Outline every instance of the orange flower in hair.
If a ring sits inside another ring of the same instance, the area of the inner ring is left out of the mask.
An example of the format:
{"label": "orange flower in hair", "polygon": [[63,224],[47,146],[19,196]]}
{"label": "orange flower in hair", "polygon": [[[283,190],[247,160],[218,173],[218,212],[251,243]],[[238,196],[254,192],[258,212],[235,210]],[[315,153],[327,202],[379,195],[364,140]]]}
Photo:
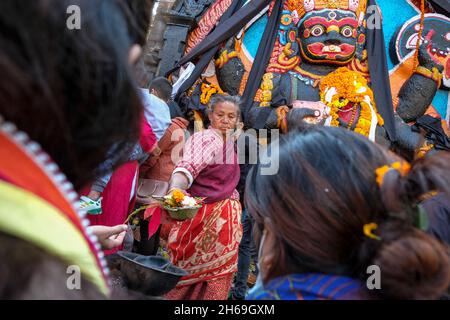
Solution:
{"label": "orange flower in hair", "polygon": [[410,164],[407,162],[394,162],[392,166],[393,168],[399,172],[402,177],[406,176],[409,172],[411,168]]}
{"label": "orange flower in hair", "polygon": [[395,162],[390,165],[385,165],[376,169],[375,171],[377,184],[381,187],[385,174],[390,170],[395,170],[399,172],[399,174],[403,177],[407,175],[410,170],[410,164],[406,162],[397,162],[399,161]]}
{"label": "orange flower in hair", "polygon": [[380,167],[375,170],[376,177],[376,181],[379,187],[380,186],[381,186],[385,175],[390,169],[390,167],[386,165]]}
{"label": "orange flower in hair", "polygon": [[363,232],[366,237],[376,240],[381,241],[381,238],[372,232],[378,228],[378,226],[376,223],[372,222],[372,223],[365,224],[363,227]]}

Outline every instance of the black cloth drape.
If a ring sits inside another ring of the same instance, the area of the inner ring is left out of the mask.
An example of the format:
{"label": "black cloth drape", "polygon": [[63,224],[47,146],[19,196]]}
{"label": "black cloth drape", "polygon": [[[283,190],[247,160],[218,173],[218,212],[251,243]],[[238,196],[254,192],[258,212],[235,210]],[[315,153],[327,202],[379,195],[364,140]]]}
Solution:
{"label": "black cloth drape", "polygon": [[450,151],[450,138],[446,134],[442,127],[441,118],[435,118],[429,115],[424,115],[416,120],[416,122],[411,128],[412,131],[420,133],[423,131],[424,132],[424,136],[434,144],[436,150],[441,150]]}
{"label": "black cloth drape", "polygon": [[448,17],[449,15],[450,17],[450,0],[426,0],[430,3],[437,13],[442,14]]}
{"label": "black cloth drape", "polygon": [[[220,43],[211,48],[202,55],[196,65],[192,73],[188,79],[181,85],[175,97],[175,101],[177,101],[182,93],[189,89],[201,75],[211,60],[215,55],[220,47]],[[217,28],[221,28],[221,25],[233,15],[237,10],[241,8],[244,3],[244,0],[234,0],[230,6],[221,17]],[[182,63],[178,63],[177,68],[186,62]],[[169,73],[174,71],[172,69]]]}
{"label": "black cloth drape", "polygon": [[245,25],[248,22],[263,9],[269,4],[271,0],[252,0],[236,12],[228,19],[215,28],[210,34],[179,61],[167,74],[171,73],[186,63],[191,61],[212,48],[220,44],[239,32]]}
{"label": "black cloth drape", "polygon": [[[275,4],[271,13],[262,38],[258,47],[257,53],[251,68],[243,95],[242,110],[242,115],[245,122],[245,120],[248,112],[253,104],[253,100],[257,91],[260,86],[261,80],[265,72],[278,34],[277,30],[283,6],[283,0],[278,0]],[[260,112],[254,125],[255,129],[260,129],[264,127],[267,118],[270,112]]]}
{"label": "black cloth drape", "polygon": [[[394,112],[389,77],[389,71],[387,65],[387,60],[385,48],[385,44],[382,26],[379,28],[371,27],[368,23],[368,27],[366,31],[366,47],[368,55],[368,62],[372,88],[377,108],[385,123],[384,126],[390,140],[395,142],[396,138],[394,119]],[[376,0],[368,0],[368,7],[376,5]]]}

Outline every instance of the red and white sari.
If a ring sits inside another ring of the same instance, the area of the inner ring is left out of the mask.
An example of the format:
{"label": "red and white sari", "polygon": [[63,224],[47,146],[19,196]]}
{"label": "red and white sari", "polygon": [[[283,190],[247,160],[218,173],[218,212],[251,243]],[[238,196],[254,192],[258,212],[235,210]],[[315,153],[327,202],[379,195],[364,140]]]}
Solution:
{"label": "red and white sari", "polygon": [[[242,237],[241,214],[241,207],[238,194],[235,188],[239,179],[239,166],[237,162],[230,164],[215,164],[213,160],[217,154],[223,151],[224,144],[219,135],[211,129],[193,135],[186,143],[182,161],[176,166],[178,170],[190,173],[193,183],[189,191],[194,196],[206,197],[206,202],[194,218],[173,224],[168,237],[168,250],[173,264],[187,271],[189,274],[181,279],[176,288],[167,294],[165,298],[172,299],[223,300],[227,298],[232,281],[233,275],[237,270],[238,247]],[[229,190],[222,194],[221,190]],[[201,186],[210,186],[205,189]],[[206,156],[204,150],[208,150]]]}

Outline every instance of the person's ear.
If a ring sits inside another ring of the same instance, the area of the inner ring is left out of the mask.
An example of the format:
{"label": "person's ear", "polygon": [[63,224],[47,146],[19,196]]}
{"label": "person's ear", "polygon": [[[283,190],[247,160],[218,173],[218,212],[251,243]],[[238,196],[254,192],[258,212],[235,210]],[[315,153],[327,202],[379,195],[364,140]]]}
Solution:
{"label": "person's ear", "polygon": [[130,65],[132,65],[136,64],[142,53],[142,48],[140,45],[136,44],[133,44],[129,50],[128,55],[128,61]]}
{"label": "person's ear", "polygon": [[262,274],[267,274],[270,269],[271,269],[275,262],[275,257],[274,253],[276,249],[276,245],[277,239],[274,232],[272,232],[266,225],[265,231],[266,235],[265,237],[264,246],[261,253],[262,257],[260,257],[260,266],[262,270]]}

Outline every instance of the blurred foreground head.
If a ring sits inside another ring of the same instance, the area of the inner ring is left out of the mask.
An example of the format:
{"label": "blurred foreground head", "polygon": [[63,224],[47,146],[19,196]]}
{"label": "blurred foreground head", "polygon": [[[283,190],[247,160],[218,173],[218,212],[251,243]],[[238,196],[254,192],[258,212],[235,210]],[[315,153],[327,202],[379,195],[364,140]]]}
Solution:
{"label": "blurred foreground head", "polygon": [[[145,42],[146,28],[140,17],[140,9],[145,10],[150,2],[145,0],[42,0],[27,1],[5,0],[0,2],[0,116],[13,123],[43,147],[73,184],[78,189],[102,173],[98,166],[109,156],[118,165],[127,158],[128,151],[137,140],[139,131],[138,125],[141,107],[130,70],[130,53],[132,48]],[[21,227],[8,229],[8,224],[2,225],[0,239],[0,297],[11,299],[34,299],[38,298],[67,299],[96,299],[105,298],[102,284],[104,279],[99,269],[103,267],[99,260],[95,260],[96,250],[84,238],[76,219],[68,218],[70,213],[58,207],[33,206],[21,199],[12,200],[20,210],[13,212],[6,206],[0,216],[12,215]],[[68,263],[77,265],[79,261],[85,263],[79,290],[70,290],[66,283]],[[80,27],[72,30],[70,18],[79,12]],[[13,213],[28,212],[33,219],[19,219]],[[31,225],[34,232],[23,232]],[[61,206],[68,204],[63,200]]]}
{"label": "blurred foreground head", "polygon": [[[265,230],[266,235],[260,260],[262,273],[265,282],[281,276],[297,273],[315,273],[346,276],[360,280],[364,285],[368,277],[367,268],[372,265],[380,266],[381,273],[381,290],[371,291],[380,298],[403,299],[430,299],[439,297],[450,285],[450,264],[448,248],[436,239],[417,228],[415,222],[416,204],[420,203],[422,196],[432,191],[450,194],[450,153],[440,153],[419,159],[412,163],[409,171],[402,173],[393,169],[386,171],[382,180],[377,179],[378,168],[389,168],[397,162],[404,163],[402,159],[361,135],[339,128],[316,126],[310,126],[305,129],[296,129],[286,136],[281,137],[279,152],[279,172],[275,175],[261,175],[259,166],[249,173],[246,184],[246,208],[254,216],[260,231]],[[375,224],[371,237],[366,235],[364,228]]]}
{"label": "blurred foreground head", "polygon": [[[103,172],[98,171],[99,164],[104,161],[108,152],[113,155],[117,165],[124,161],[130,148],[137,139],[139,131],[138,122],[141,107],[128,62],[128,53],[133,44],[143,44],[145,40],[146,20],[141,11],[150,12],[151,1],[141,0],[134,1],[122,0],[43,0],[27,1],[5,0],[0,3],[0,115],[14,124],[41,145],[78,189]],[[67,13],[69,7],[76,5],[80,10],[80,29],[70,30],[67,23],[73,12]]]}

